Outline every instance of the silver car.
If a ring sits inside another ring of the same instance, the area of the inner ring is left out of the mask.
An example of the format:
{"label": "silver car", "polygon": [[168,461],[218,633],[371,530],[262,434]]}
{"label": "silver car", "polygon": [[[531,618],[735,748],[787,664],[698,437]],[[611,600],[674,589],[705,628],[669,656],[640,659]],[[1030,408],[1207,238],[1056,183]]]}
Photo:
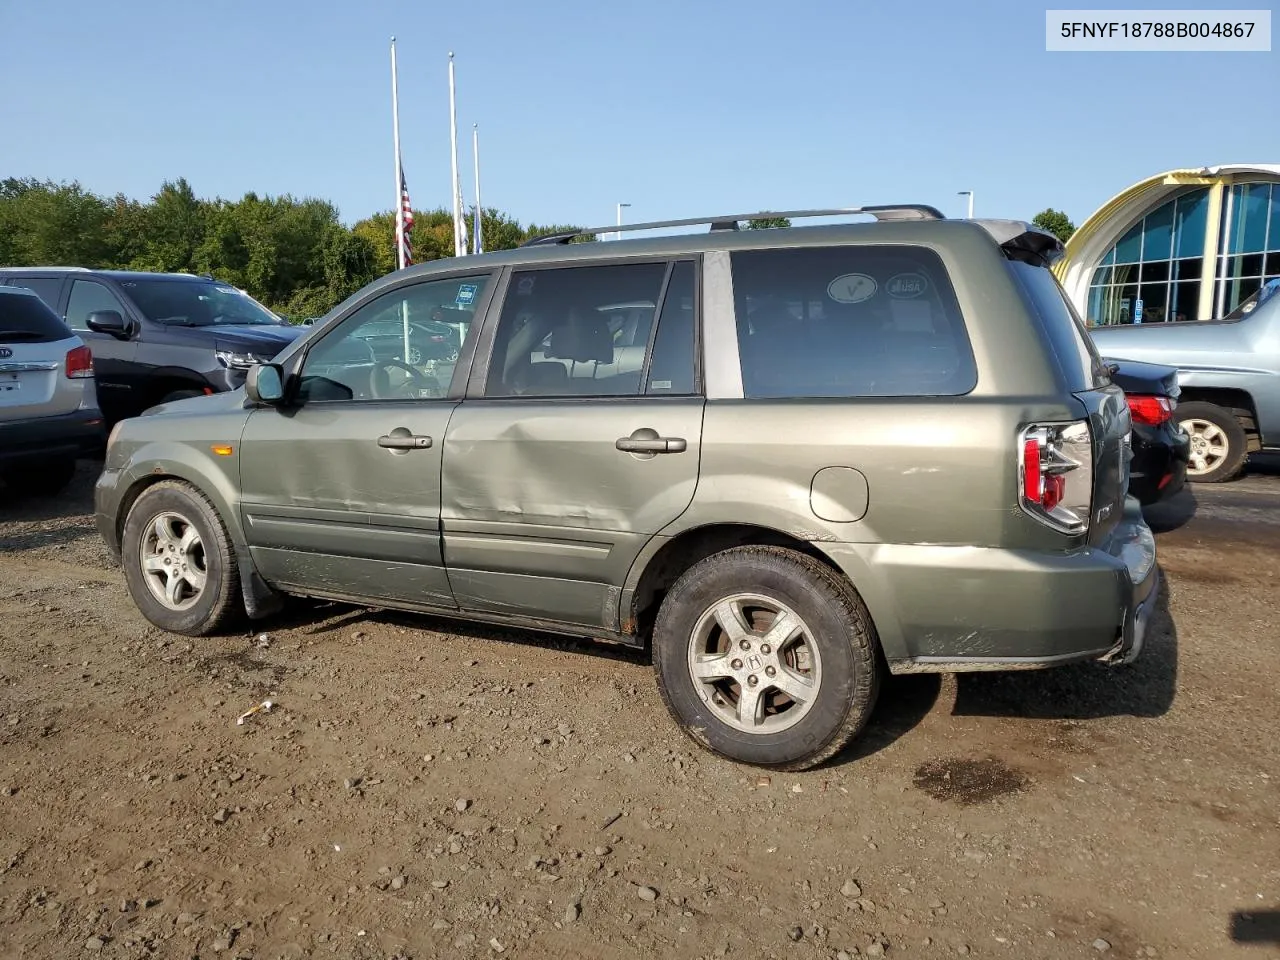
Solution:
{"label": "silver car", "polygon": [[77,458],[101,448],[104,440],[104,424],[98,405],[91,351],[33,291],[22,287],[0,286],[0,475],[9,494],[56,494],[72,479]]}

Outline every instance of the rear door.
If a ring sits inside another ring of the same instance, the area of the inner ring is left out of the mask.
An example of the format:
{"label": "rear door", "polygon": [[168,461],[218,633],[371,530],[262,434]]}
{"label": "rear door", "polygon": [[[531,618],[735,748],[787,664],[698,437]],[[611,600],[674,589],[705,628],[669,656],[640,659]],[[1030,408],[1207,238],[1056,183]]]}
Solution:
{"label": "rear door", "polygon": [[1009,266],[1052,347],[1067,387],[1086,408],[1093,442],[1093,495],[1088,542],[1095,544],[1104,543],[1121,519],[1127,494],[1129,478],[1131,418],[1123,391],[1111,382],[1097,348],[1049,269],[1021,261],[1011,261]]}
{"label": "rear door", "polygon": [[[442,519],[445,559],[454,596],[460,608],[617,630],[619,590],[641,547],[687,509],[697,485],[704,405],[696,363],[696,261],[661,260],[516,270],[510,274],[497,324],[487,324],[466,398],[453,414],[444,446]],[[637,301],[659,305],[645,315],[645,328],[626,339],[644,345],[644,360],[631,371],[617,360],[624,349],[606,307]]]}
{"label": "rear door", "polygon": [[0,293],[0,420],[32,419],[73,413],[79,408],[83,393],[83,380],[65,378],[64,373],[67,352],[78,345],[65,325],[37,295],[25,292],[11,292],[7,289]]}

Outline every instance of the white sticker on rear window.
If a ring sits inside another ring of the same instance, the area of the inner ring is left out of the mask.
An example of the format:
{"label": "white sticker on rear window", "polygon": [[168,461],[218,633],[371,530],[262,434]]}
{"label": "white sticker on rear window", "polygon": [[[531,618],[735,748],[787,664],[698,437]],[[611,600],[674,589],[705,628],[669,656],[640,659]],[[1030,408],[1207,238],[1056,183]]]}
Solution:
{"label": "white sticker on rear window", "polygon": [[832,300],[842,303],[857,303],[868,299],[876,293],[877,287],[877,281],[867,274],[857,273],[849,273],[837,277],[828,284],[827,293]]}
{"label": "white sticker on rear window", "polygon": [[915,272],[904,272],[895,275],[886,282],[885,289],[889,296],[895,299],[912,299],[923,295],[928,289],[928,280],[923,274]]}
{"label": "white sticker on rear window", "polygon": [[215,286],[214,289],[219,293],[231,295],[237,295],[241,292],[236,288],[224,286]]}

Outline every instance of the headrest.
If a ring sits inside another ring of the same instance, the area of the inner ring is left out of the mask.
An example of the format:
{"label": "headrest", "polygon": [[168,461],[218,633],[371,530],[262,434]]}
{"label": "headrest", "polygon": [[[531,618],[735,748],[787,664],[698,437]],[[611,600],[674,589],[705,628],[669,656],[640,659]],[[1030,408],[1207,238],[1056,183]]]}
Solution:
{"label": "headrest", "polygon": [[570,310],[568,321],[553,329],[546,356],[580,362],[612,363],[614,359],[613,339],[605,319],[597,316],[584,316],[579,310]]}

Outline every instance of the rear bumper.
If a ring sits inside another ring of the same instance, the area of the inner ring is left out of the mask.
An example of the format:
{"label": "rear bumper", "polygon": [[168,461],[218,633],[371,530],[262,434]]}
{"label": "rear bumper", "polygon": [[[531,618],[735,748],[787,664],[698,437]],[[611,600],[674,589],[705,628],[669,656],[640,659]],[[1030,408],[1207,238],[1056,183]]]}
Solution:
{"label": "rear bumper", "polygon": [[1157,427],[1135,425],[1132,434],[1133,459],[1131,465],[1129,493],[1145,506],[1171,497],[1181,490],[1185,483],[1190,447],[1190,436],[1171,422]]}
{"label": "rear bumper", "polygon": [[1042,668],[1086,659],[1128,664],[1140,653],[1156,603],[1158,584],[1155,543],[1136,500],[1129,497],[1123,519],[1106,544],[1056,553],[969,547],[814,543],[847,573],[868,606],[892,672],[948,672]]}
{"label": "rear bumper", "polygon": [[0,465],[7,466],[29,461],[80,457],[98,452],[105,443],[105,427],[101,412],[95,408],[66,415],[0,423]]}

